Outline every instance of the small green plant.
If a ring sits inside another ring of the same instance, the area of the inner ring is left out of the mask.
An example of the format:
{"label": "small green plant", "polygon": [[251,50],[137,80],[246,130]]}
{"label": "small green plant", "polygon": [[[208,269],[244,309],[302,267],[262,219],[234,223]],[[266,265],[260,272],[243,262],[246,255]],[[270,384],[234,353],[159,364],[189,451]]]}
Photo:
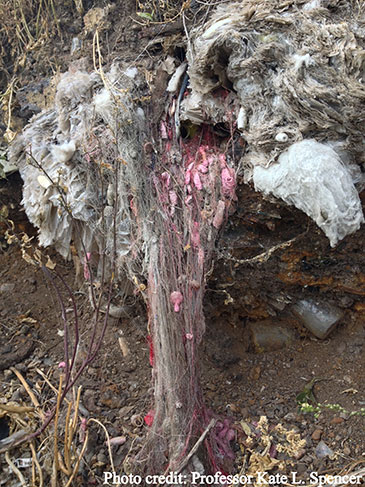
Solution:
{"label": "small green plant", "polygon": [[315,418],[318,418],[321,413],[325,410],[329,410],[338,412],[346,414],[350,417],[355,416],[365,416],[365,408],[361,408],[355,411],[351,411],[351,412],[347,410],[338,403],[334,404],[328,403],[324,404],[318,403],[316,405],[304,402],[299,405],[299,412],[305,414],[309,413],[313,413]]}

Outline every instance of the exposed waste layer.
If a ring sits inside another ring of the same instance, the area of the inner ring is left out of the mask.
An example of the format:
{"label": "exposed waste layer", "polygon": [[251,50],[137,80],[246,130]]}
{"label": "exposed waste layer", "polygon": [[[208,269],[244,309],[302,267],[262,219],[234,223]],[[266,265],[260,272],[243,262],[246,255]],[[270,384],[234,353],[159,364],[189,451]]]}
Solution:
{"label": "exposed waste layer", "polygon": [[[266,1],[220,6],[208,23],[194,32],[189,40],[188,64],[181,67],[169,84],[170,98],[158,127],[150,127],[144,109],[145,82],[138,69],[113,67],[109,72],[88,73],[72,70],[63,76],[57,90],[55,107],[36,116],[13,146],[11,159],[18,160],[25,185],[23,202],[29,217],[39,228],[41,245],[54,245],[65,256],[69,256],[72,239],[86,265],[85,278],[90,279],[90,271],[98,263],[98,276],[104,273],[103,264],[120,269],[119,277],[127,276],[148,303],[150,357],[155,391],[154,407],[145,418],[151,428],[144,454],[150,471],[180,470],[191,447],[202,434],[206,434],[205,453],[214,472],[234,457],[230,446],[236,434],[228,419],[217,418],[204,404],[199,383],[198,348],[205,330],[203,300],[217,238],[237,203],[237,174],[245,170],[247,179],[258,171],[274,171],[296,151],[299,144],[315,144],[315,152],[322,155],[316,166],[329,164],[341,179],[341,184],[326,185],[322,166],[318,183],[329,188],[326,200],[317,189],[296,189],[310,167],[295,169],[300,161],[313,164],[313,157],[295,157],[294,169],[286,173],[285,180],[293,179],[286,194],[276,174],[266,179],[279,183],[270,188],[263,183],[261,189],[297,206],[321,224],[332,244],[357,229],[363,217],[348,163],[361,164],[363,160],[362,124],[364,119],[363,54],[355,23],[333,19],[327,9],[300,10],[293,4]],[[326,141],[341,147],[343,163]],[[199,464],[200,458],[194,457],[191,461]],[[313,194],[318,200],[309,204]]]}
{"label": "exposed waste layer", "polygon": [[[76,247],[79,255],[100,264],[100,255],[106,255],[109,267],[115,248],[117,261],[130,251],[129,228],[129,211],[117,202],[117,194],[128,194],[123,178],[119,178],[118,169],[127,160],[132,162],[138,157],[141,144],[136,126],[142,131],[144,126],[144,112],[129,101],[131,89],[137,97],[139,82],[132,79],[138,74],[135,69],[122,72],[114,66],[108,76],[72,70],[63,74],[57,88],[54,107],[35,116],[13,144],[11,150],[11,161],[17,161],[24,182],[23,203],[29,220],[39,229],[39,243],[43,246],[53,245],[67,259],[71,254],[71,241]],[[123,131],[122,141],[117,147],[115,141],[119,131]],[[116,102],[122,107],[116,117]]]}
{"label": "exposed waste layer", "polygon": [[[353,15],[337,16],[324,7],[324,2],[309,2],[302,8],[288,2],[280,3],[267,0],[259,2],[246,2],[219,6],[208,23],[192,32],[187,56],[189,61],[190,91],[181,104],[181,121],[188,120],[194,124],[208,123],[225,125],[228,132],[233,123],[247,145],[247,149],[240,162],[247,181],[253,177],[256,188],[266,194],[270,193],[306,212],[324,231],[333,247],[345,236],[357,230],[363,219],[359,198],[350,178],[355,164],[360,166],[364,164],[365,68],[364,33],[360,20]],[[307,139],[320,143],[310,151],[311,141],[299,146],[295,143]],[[334,153],[322,144],[329,143],[341,156],[342,164]],[[291,182],[278,185],[286,170]],[[227,94],[223,104],[218,94],[223,87]],[[317,182],[310,175],[317,166]],[[287,156],[282,154],[288,148]]]}

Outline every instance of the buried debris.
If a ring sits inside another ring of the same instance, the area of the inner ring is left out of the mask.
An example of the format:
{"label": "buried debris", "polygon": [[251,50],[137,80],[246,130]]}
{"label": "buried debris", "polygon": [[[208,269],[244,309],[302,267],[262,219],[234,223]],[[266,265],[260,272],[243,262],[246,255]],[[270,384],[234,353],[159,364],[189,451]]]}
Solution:
{"label": "buried debris", "polygon": [[292,310],[304,326],[319,339],[325,339],[332,331],[343,316],[343,311],[335,306],[319,301],[308,299],[304,300],[301,300],[292,306]]}
{"label": "buried debris", "polygon": [[[72,239],[84,265],[84,278],[91,283],[94,274],[111,275],[122,281],[127,276],[149,305],[148,339],[154,389],[154,406],[144,420],[150,429],[145,446],[135,464],[142,470],[155,472],[190,469],[197,438],[203,438],[196,460],[205,462],[204,468],[214,471],[231,468],[233,432],[229,419],[217,417],[204,403],[199,381],[198,350],[205,331],[203,300],[218,236],[235,207],[237,200],[237,175],[244,172],[262,192],[275,195],[305,211],[324,230],[332,245],[358,229],[363,219],[357,192],[351,178],[349,164],[363,163],[363,121],[364,117],[363,54],[353,33],[359,26],[346,12],[332,18],[322,9],[302,10],[294,4],[265,1],[220,6],[208,22],[190,33],[187,61],[169,85],[169,99],[162,121],[147,117],[142,105],[149,94],[138,68],[113,67],[104,73],[101,69],[91,74],[73,70],[63,75],[57,89],[55,106],[35,117],[13,145],[12,158],[18,161],[25,184],[23,202],[30,220],[39,228],[40,243],[45,246],[54,244],[63,256],[70,257]],[[269,345],[260,336],[257,340],[261,348]],[[282,344],[282,336],[268,341]],[[264,173],[268,179],[275,187],[264,184]],[[326,337],[334,323],[321,333]],[[283,192],[282,178],[289,184]],[[314,182],[307,179],[317,171]],[[331,185],[325,178],[331,171]]]}
{"label": "buried debris", "polygon": [[[285,4],[279,6],[277,1],[263,0],[219,6],[209,22],[193,32],[188,52],[190,84],[190,92],[181,105],[181,118],[199,124],[208,120],[215,124],[224,124],[228,131],[230,118],[234,121],[247,147],[240,162],[245,171],[246,181],[253,179],[256,189],[266,194],[271,194],[300,209],[313,219],[324,232],[333,247],[347,235],[356,231],[364,220],[358,193],[351,178],[362,179],[359,166],[364,163],[363,125],[365,93],[363,63],[363,36],[360,25],[352,15],[350,4],[336,15],[324,7],[308,8]],[[219,91],[225,89],[224,103],[220,100]]]}

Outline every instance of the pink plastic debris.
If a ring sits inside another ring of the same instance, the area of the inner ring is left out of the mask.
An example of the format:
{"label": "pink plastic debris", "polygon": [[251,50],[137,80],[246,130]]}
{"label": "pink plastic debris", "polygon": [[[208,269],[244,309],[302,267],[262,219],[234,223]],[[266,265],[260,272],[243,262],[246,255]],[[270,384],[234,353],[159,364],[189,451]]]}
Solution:
{"label": "pink plastic debris", "polygon": [[154,414],[155,414],[154,410],[150,410],[144,418],[145,423],[146,423],[148,427],[152,426],[154,419]]}
{"label": "pink plastic debris", "polygon": [[193,340],[193,334],[189,333],[186,333],[186,339],[190,341],[191,340]]}
{"label": "pink plastic debris", "polygon": [[228,166],[227,165],[225,154],[219,154],[219,158],[221,170],[222,169]]}
{"label": "pink plastic debris", "polygon": [[175,291],[170,294],[170,300],[171,302],[174,306],[174,310],[175,312],[179,312],[180,310],[180,306],[183,300],[183,296],[180,291]]}
{"label": "pink plastic debris", "polygon": [[191,203],[192,199],[192,195],[191,194],[189,195],[185,198],[185,204],[188,205]]}
{"label": "pink plastic debris", "polygon": [[198,170],[199,171],[204,174],[208,172],[207,164],[202,164],[204,163],[200,164],[199,164],[197,168]]}
{"label": "pink plastic debris", "polygon": [[60,362],[58,365],[58,368],[65,368],[66,367],[66,363],[63,361],[64,362]]}
{"label": "pink plastic debris", "polygon": [[189,185],[191,181],[191,171],[189,170],[187,170],[185,174],[185,185]]}
{"label": "pink plastic debris", "polygon": [[198,172],[195,172],[193,176],[193,181],[195,186],[198,190],[202,190],[203,189],[203,185],[202,185],[200,177]]}
{"label": "pink plastic debris", "polygon": [[167,189],[170,185],[170,180],[171,178],[169,173],[165,171],[161,175],[161,177],[165,184],[165,185]]}
{"label": "pink plastic debris", "polygon": [[169,191],[169,197],[171,205],[176,206],[178,198],[176,192],[174,191]]}
{"label": "pink plastic debris", "polygon": [[168,138],[167,128],[165,122],[161,121],[160,129],[161,137],[161,138],[167,140],[165,139],[169,139]]}
{"label": "pink plastic debris", "polygon": [[225,210],[225,202],[221,200],[219,200],[217,204],[216,212],[214,216],[213,221],[212,223],[215,228],[218,229],[220,228],[224,220]]}
{"label": "pink plastic debris", "polygon": [[222,189],[222,193],[226,196],[233,198],[235,197],[235,191],[236,183],[234,170],[228,167],[226,167],[222,169],[221,173]]}
{"label": "pink plastic debris", "polygon": [[234,440],[236,435],[235,436],[235,431],[233,429],[229,429],[226,434],[226,439],[228,443]]}

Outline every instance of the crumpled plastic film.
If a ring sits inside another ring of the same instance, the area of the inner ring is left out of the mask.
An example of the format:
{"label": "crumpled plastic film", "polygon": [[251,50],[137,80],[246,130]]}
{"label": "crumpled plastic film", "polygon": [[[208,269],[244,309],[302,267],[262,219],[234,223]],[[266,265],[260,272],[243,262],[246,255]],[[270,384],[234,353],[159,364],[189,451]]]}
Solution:
{"label": "crumpled plastic film", "polygon": [[253,173],[253,178],[255,189],[266,194],[271,194],[300,209],[316,222],[328,238],[332,247],[347,235],[356,231],[364,221],[361,202],[350,173],[337,154],[331,147],[312,140],[306,140],[294,144],[286,151],[280,155],[278,162],[267,168],[256,166]]}
{"label": "crumpled plastic film", "polygon": [[[117,182],[114,177],[116,160],[120,160],[123,166],[140,156],[140,142],[136,140],[134,118],[142,128],[144,113],[139,107],[135,108],[130,99],[135,86],[140,82],[137,69],[124,72],[117,66],[112,66],[110,72],[105,73],[103,81],[98,73],[71,70],[63,74],[57,86],[54,107],[33,117],[21,135],[13,142],[10,152],[11,161],[17,164],[24,182],[22,202],[29,219],[39,230],[39,244],[45,246],[54,245],[64,258],[70,258],[72,239],[80,257],[84,258],[85,251],[99,256],[103,253],[110,257],[116,242],[117,259],[123,258],[130,250],[129,208],[125,206],[129,198],[122,198],[116,203],[116,194],[129,194],[122,174]],[[123,133],[116,145],[117,130]],[[105,194],[100,193],[103,185]],[[114,220],[116,223],[114,236]]]}

